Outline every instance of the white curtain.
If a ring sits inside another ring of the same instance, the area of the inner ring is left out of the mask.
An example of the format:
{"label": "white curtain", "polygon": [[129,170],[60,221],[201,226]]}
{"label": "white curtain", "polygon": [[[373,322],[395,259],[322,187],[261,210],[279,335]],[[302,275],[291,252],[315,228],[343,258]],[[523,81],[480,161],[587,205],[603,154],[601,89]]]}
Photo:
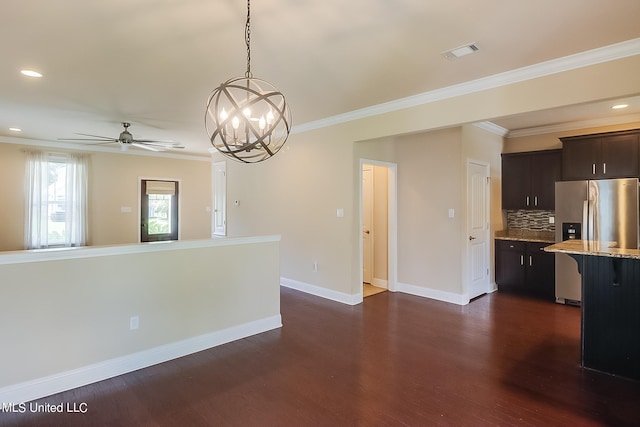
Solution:
{"label": "white curtain", "polygon": [[[35,151],[27,153],[26,176],[25,245],[26,249],[44,248],[52,246],[81,246],[86,245],[87,237],[87,189],[88,163],[86,155],[80,154],[56,154]],[[49,221],[51,213],[49,207],[49,166],[52,161],[59,164],[65,164],[65,173],[66,181],[64,219],[65,225],[62,243],[49,241]]]}

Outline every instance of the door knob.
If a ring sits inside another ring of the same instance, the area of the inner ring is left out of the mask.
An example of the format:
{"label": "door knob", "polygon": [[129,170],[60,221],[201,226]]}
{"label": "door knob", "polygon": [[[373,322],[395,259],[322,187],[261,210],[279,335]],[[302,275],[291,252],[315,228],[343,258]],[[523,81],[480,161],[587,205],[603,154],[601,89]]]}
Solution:
{"label": "door knob", "polygon": [[370,231],[369,230],[365,230],[364,233],[369,234],[370,234]]}
{"label": "door knob", "polygon": [[469,240],[471,241],[476,239],[477,238],[473,236],[469,236]]}

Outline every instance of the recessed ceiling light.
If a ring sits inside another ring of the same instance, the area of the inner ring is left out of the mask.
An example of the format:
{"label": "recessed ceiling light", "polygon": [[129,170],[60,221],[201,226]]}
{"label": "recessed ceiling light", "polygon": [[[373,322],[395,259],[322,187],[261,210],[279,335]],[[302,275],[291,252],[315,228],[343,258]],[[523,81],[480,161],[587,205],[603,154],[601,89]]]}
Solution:
{"label": "recessed ceiling light", "polygon": [[626,104],[618,104],[611,107],[613,109],[621,109],[626,108],[630,105]]}
{"label": "recessed ceiling light", "polygon": [[26,76],[31,77],[39,78],[43,76],[42,74],[34,70],[27,69],[23,69],[22,71],[21,69],[21,73]]}
{"label": "recessed ceiling light", "polygon": [[15,132],[22,132],[22,129],[14,127],[10,127],[9,130]]}

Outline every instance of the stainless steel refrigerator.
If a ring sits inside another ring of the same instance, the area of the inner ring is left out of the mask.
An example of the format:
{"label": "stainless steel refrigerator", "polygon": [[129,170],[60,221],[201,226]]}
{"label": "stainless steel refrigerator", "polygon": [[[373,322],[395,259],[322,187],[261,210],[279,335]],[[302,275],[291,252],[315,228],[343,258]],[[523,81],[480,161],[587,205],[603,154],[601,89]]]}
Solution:
{"label": "stainless steel refrigerator", "polygon": [[[594,240],[605,246],[637,249],[639,241],[639,219],[640,215],[639,180],[635,178],[574,181],[555,182],[555,241],[559,242],[571,239]],[[555,270],[556,292],[556,302],[577,305],[581,302],[581,280],[576,261],[568,255],[557,253]]]}

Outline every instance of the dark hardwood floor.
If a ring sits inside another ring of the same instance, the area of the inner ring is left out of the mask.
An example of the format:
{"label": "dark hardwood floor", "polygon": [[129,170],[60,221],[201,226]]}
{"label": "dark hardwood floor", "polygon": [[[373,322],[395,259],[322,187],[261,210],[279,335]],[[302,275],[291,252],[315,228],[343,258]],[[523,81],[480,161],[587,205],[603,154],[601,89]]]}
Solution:
{"label": "dark hardwood floor", "polygon": [[0,425],[31,426],[474,426],[616,426],[640,425],[640,383],[580,369],[580,309],[498,293],[482,297],[463,307],[390,291],[367,298],[362,305],[351,307],[283,288],[281,310],[285,327],[162,364],[39,400],[37,404],[86,404],[86,413],[12,414],[0,413]]}

